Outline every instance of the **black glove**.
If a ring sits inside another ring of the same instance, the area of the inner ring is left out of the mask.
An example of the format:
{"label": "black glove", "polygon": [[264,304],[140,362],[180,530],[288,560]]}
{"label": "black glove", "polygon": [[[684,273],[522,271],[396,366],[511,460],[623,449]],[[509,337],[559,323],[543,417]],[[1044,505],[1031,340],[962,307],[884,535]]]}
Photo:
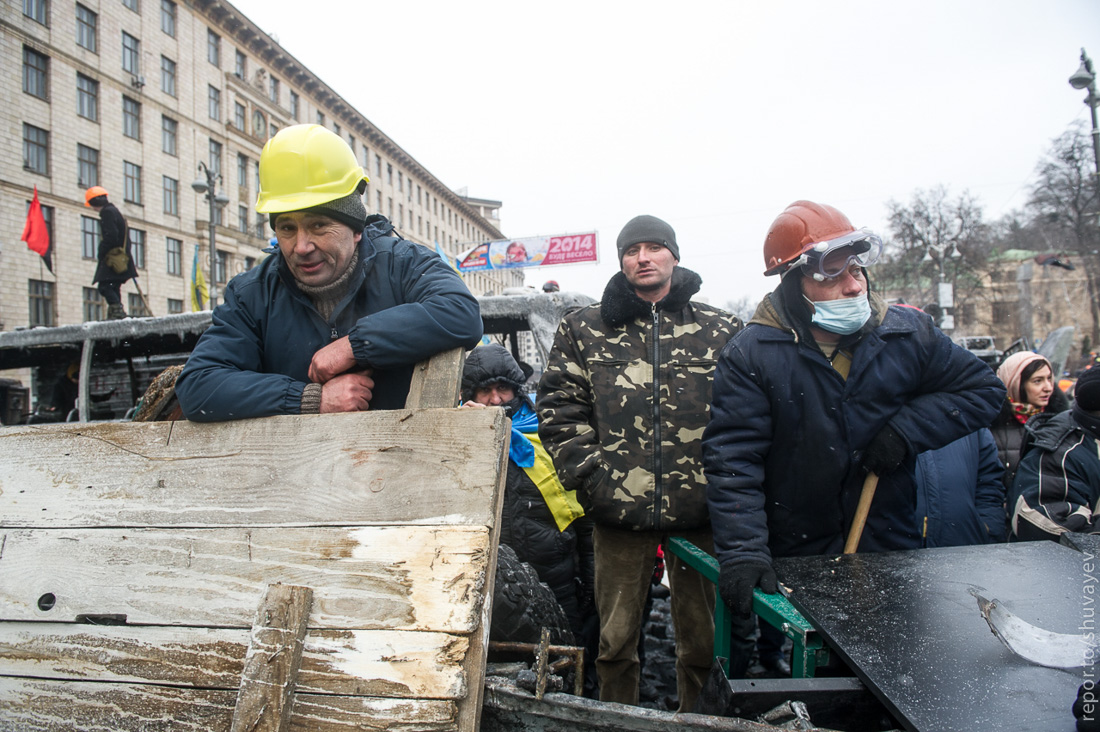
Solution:
{"label": "black glove", "polygon": [[1100,728],[1100,699],[1097,699],[1094,689],[1086,689],[1083,684],[1078,691],[1077,698],[1073,705],[1072,710],[1076,720],[1076,729],[1080,732],[1097,732]]}
{"label": "black glove", "polygon": [[744,618],[752,615],[753,589],[759,587],[767,594],[777,593],[777,578],[770,562],[754,560],[732,561],[721,564],[718,586],[720,595],[732,612]]}
{"label": "black glove", "polygon": [[886,475],[894,471],[905,460],[908,450],[905,440],[893,427],[887,423],[871,441],[864,452],[863,459],[863,466],[868,472],[872,472],[880,476]]}

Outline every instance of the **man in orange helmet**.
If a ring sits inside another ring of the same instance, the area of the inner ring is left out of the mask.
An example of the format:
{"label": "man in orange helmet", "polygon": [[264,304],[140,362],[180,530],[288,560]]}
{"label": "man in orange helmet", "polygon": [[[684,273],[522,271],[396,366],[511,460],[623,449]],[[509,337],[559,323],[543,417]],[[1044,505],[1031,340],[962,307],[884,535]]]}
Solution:
{"label": "man in orange helmet", "polygon": [[750,615],[754,588],[776,591],[772,557],[841,553],[867,472],[881,476],[859,548],[860,552],[919,548],[922,534],[916,520],[913,460],[921,452],[942,447],[992,422],[1004,397],[1004,387],[985,364],[939,331],[928,316],[912,308],[888,307],[869,287],[866,268],[878,260],[882,240],[868,229],[857,230],[837,208],[798,200],[781,213],[770,227],[763,247],[767,275],[781,274],[780,283],[759,306],[750,323],[723,349],[715,378],[710,422],[704,432],[704,464],[716,551],[721,565],[719,592],[736,614]]}
{"label": "man in orange helmet", "polygon": [[101,239],[97,252],[97,268],[92,282],[108,305],[108,319],[124,319],[127,315],[121,303],[120,287],[123,283],[138,276],[131,256],[130,245],[127,234],[127,222],[116,206],[108,201],[108,192],[100,186],[92,186],[85,191],[85,205],[97,211],[100,215],[101,229]]}

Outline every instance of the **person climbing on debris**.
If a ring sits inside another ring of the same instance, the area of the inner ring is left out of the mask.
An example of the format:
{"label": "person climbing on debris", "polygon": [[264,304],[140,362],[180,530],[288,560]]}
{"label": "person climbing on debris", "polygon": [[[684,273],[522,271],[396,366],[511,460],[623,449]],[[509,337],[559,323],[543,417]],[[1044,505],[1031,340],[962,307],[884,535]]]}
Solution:
{"label": "person climbing on debris", "polygon": [[523,391],[523,385],[529,376],[503,345],[491,344],[476,347],[466,358],[461,387],[462,407],[502,407],[513,423],[499,540],[513,549],[519,559],[531,565],[553,592],[566,615],[578,643],[583,640],[585,620],[594,613],[593,588],[592,524],[577,501],[575,491],[566,491],[556,477],[553,464],[537,435],[538,423],[531,400]]}
{"label": "person climbing on debris", "polygon": [[255,210],[268,214],[280,248],[256,267],[235,277],[225,288],[225,301],[212,312],[213,323],[197,343],[175,387],[185,417],[195,421],[214,421],[286,414],[324,413],[403,408],[415,364],[437,353],[457,347],[471,348],[479,342],[483,331],[478,304],[456,272],[432,251],[396,236],[392,223],[379,214],[368,216],[362,197],[368,179],[345,140],[319,125],[295,125],[279,131],[264,147],[259,160],[260,190]]}
{"label": "person climbing on debris", "polygon": [[1011,517],[1012,540],[1057,540],[1065,532],[1100,533],[1094,510],[1100,500],[1100,368],[1093,367],[1086,371],[1076,382],[1073,407],[1046,420],[1027,424],[1028,436],[1008,500]]}
{"label": "person climbing on debris", "polygon": [[722,351],[715,376],[710,418],[702,442],[714,539],[720,565],[719,592],[736,615],[751,615],[754,588],[776,592],[773,557],[841,553],[868,472],[881,476],[859,548],[863,552],[921,547],[921,533],[916,516],[912,461],[917,454],[943,446],[991,423],[1004,397],[1004,389],[988,366],[944,335],[927,315],[908,308],[889,307],[869,288],[866,268],[878,260],[882,240],[868,229],[857,230],[837,208],[798,200],[774,219],[763,246],[767,275],[782,275],[778,287],[762,301],[750,323]]}
{"label": "person climbing on debris", "polygon": [[[722,310],[691,300],[702,284],[698,274],[678,266],[681,251],[672,226],[656,217],[645,215],[630,220],[616,239],[621,271],[608,282],[601,302],[568,313],[561,322],[538,389],[539,432],[565,488],[576,490],[582,505],[594,522],[595,586],[600,628],[598,670],[601,700],[637,705],[639,694],[638,640],[658,546],[666,545],[670,537],[681,536],[708,552],[713,548],[701,466],[701,435],[708,418],[712,374],[719,350],[740,327],[740,321]],[[714,586],[665,547],[676,641],[679,710],[690,712],[709,672],[713,648]],[[735,646],[751,654],[751,641],[744,632],[736,633]]]}
{"label": "person climbing on debris", "polygon": [[100,216],[101,239],[97,252],[97,266],[92,282],[108,306],[107,319],[120,319],[128,317],[121,303],[121,287],[125,282],[138,276],[131,254],[126,220],[116,206],[108,201],[108,192],[100,186],[92,186],[85,191],[85,205],[97,211]]}

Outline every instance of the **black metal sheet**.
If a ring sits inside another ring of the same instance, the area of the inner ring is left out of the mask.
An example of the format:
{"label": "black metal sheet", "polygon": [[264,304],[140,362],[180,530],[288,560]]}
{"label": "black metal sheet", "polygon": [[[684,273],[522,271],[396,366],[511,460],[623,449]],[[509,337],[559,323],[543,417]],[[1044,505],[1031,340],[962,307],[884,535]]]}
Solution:
{"label": "black metal sheet", "polygon": [[790,601],[821,631],[826,640],[907,729],[917,732],[971,732],[975,730],[1041,730],[1045,732],[1073,732],[1075,724],[1071,709],[1078,687],[1088,679],[1099,682],[1100,667],[1064,670],[1039,667],[1013,654],[990,630],[968,590],[971,586],[1028,622],[1057,633],[1096,632],[1096,557],[1048,541],[828,557],[793,557],[774,562],[781,581],[790,588]]}

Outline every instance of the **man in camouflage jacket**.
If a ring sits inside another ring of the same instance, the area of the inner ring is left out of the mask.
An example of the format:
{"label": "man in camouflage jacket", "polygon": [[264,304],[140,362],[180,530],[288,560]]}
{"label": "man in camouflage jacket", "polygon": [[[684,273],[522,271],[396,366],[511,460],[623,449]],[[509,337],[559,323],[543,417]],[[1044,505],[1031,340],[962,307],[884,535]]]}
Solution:
{"label": "man in camouflage jacket", "polygon": [[[640,671],[637,652],[642,616],[658,547],[672,536],[682,536],[711,553],[713,548],[701,456],[701,435],[708,420],[712,377],[719,352],[742,324],[724,311],[690,300],[702,284],[698,274],[678,266],[679,250],[672,227],[653,216],[638,216],[627,223],[617,240],[621,269],[608,283],[601,302],[567,314],[561,323],[538,390],[539,434],[566,489],[576,489],[586,513],[594,519],[595,591],[600,623],[600,649],[596,664],[601,700],[637,704]],[[677,682],[681,711],[690,711],[710,668],[713,642],[714,586],[666,549],[677,643]],[[745,638],[734,640],[747,657],[752,644]]]}

